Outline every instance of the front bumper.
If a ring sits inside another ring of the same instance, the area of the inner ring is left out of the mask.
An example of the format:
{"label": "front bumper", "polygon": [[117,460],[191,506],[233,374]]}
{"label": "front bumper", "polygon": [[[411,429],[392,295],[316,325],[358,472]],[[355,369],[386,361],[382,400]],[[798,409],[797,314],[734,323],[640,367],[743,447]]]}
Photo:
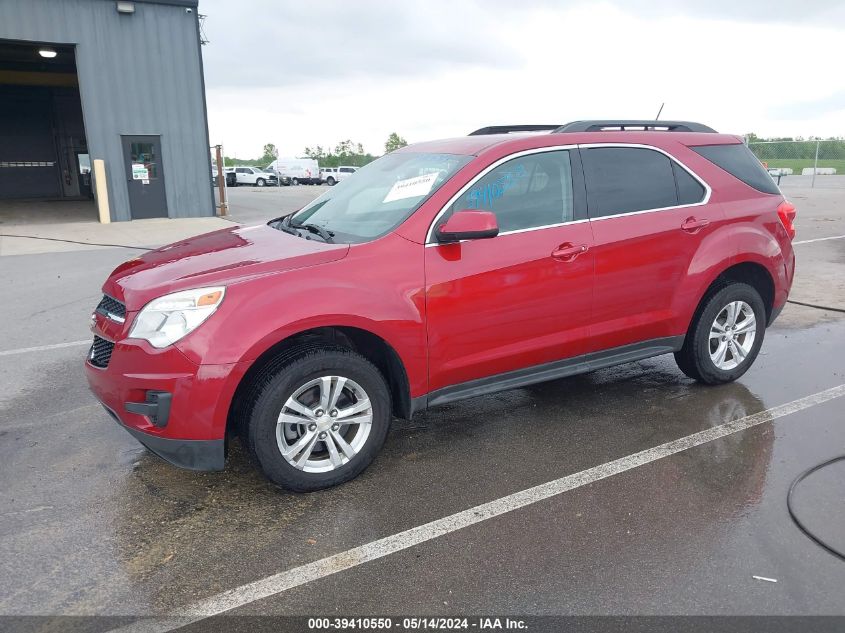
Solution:
{"label": "front bumper", "polygon": [[224,467],[226,426],[230,402],[242,373],[240,364],[200,365],[193,362],[174,346],[161,349],[154,348],[145,341],[126,338],[134,314],[129,313],[124,324],[115,323],[99,314],[94,315],[93,330],[97,337],[116,342],[105,367],[99,367],[86,360],[85,370],[91,391],[117,422],[153,452],[177,466],[197,470],[220,470]]}
{"label": "front bumper", "polygon": [[103,405],[108,414],[129,433],[152,452],[166,461],[180,468],[199,471],[216,471],[223,470],[225,463],[225,440],[195,440],[171,439],[148,434],[124,424],[115,412],[105,405]]}

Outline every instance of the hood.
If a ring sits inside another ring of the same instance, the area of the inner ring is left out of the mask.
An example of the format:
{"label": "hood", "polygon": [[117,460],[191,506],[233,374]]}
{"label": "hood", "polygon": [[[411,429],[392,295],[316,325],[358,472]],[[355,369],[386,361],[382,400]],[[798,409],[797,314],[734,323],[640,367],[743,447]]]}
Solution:
{"label": "hood", "polygon": [[236,283],[252,277],[304,268],[342,259],[348,253],[349,244],[328,244],[315,240],[306,240],[263,225],[225,229],[197,236],[156,249],[122,264],[113,271],[102,288],[104,292],[125,302],[128,311],[138,310],[151,299],[173,292],[198,287]]}

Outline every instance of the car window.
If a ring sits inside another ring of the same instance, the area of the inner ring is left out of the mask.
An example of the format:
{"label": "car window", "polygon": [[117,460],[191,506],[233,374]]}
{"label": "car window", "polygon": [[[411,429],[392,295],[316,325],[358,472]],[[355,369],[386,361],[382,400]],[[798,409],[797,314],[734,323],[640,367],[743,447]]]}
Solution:
{"label": "car window", "polygon": [[675,206],[679,203],[671,160],[666,155],[654,150],[629,147],[584,148],[581,152],[586,184],[589,214],[593,218]]}
{"label": "car window", "polygon": [[779,190],[769,174],[757,158],[745,144],[735,144],[703,146],[690,146],[691,149],[743,182],[763,193],[780,194]]}
{"label": "car window", "polygon": [[533,154],[512,159],[500,165],[472,184],[450,207],[445,217],[462,210],[488,210],[495,213],[501,233],[523,229],[559,224],[573,219],[573,191],[569,150]]}
{"label": "car window", "polygon": [[674,161],[671,161],[676,183],[677,189],[678,204],[682,205],[687,204],[694,204],[702,201],[705,196],[705,188],[689,172]]}
{"label": "car window", "polygon": [[238,173],[248,173],[248,170],[245,168],[237,168],[236,171]]}
{"label": "car window", "polygon": [[391,231],[408,217],[460,169],[470,161],[471,157],[462,155],[402,152],[395,152],[375,160],[340,182],[290,218],[292,224],[313,223],[333,233],[336,242],[359,243],[374,239]]}
{"label": "car window", "polygon": [[339,169],[340,172],[345,173],[353,173],[354,171],[353,169],[349,168],[343,168],[343,167]]}

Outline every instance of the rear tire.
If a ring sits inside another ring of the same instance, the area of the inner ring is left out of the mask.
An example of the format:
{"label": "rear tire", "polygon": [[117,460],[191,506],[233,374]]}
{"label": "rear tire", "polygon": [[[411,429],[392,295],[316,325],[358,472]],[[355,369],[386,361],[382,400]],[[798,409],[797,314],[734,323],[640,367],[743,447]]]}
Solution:
{"label": "rear tire", "polygon": [[336,180],[332,177],[329,177],[326,181],[326,182],[329,186],[333,186],[336,184]]}
{"label": "rear tire", "polygon": [[691,324],[681,350],[675,353],[676,363],[684,374],[702,383],[713,385],[731,382],[743,375],[755,361],[763,342],[766,326],[766,311],[762,298],[756,289],[746,283],[734,282],[717,290],[704,299]]}
{"label": "rear tire", "polygon": [[298,178],[293,178],[291,182],[292,185],[299,185],[299,181]]}
{"label": "rear tire", "polygon": [[245,443],[266,476],[277,485],[296,492],[311,492],[340,484],[355,477],[368,467],[383,446],[392,419],[390,395],[386,382],[378,369],[363,357],[345,348],[319,347],[290,352],[260,375],[252,391],[255,401],[242,434]]}

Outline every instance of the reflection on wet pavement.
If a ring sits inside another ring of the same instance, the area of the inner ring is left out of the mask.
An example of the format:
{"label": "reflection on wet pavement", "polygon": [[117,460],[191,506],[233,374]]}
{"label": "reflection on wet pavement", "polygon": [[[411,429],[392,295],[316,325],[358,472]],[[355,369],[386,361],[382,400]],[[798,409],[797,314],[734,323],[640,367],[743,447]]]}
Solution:
{"label": "reflection on wet pavement", "polygon": [[[342,487],[309,495],[288,494],[265,481],[233,441],[227,470],[219,474],[176,470],[143,449],[108,419],[85,392],[77,357],[70,352],[39,368],[50,378],[6,404],[0,428],[0,468],[5,486],[0,514],[0,573],[17,587],[0,593],[0,613],[143,613],[167,611],[234,586],[344,550],[475,505],[775,406],[844,382],[845,360],[830,355],[831,341],[845,342],[845,319],[808,327],[770,329],[758,364],[740,382],[712,389],[687,380],[668,356],[449,405],[394,425],[382,455],[360,478]],[[670,557],[675,567],[705,554],[717,560],[749,518],[758,514],[775,469],[779,483],[787,474],[774,466],[795,458],[794,446],[778,446],[778,425],[765,425],[703,445],[623,477],[646,479],[647,485],[629,486],[614,477],[501,519],[504,530],[496,537],[497,522],[471,529],[475,537],[501,543],[508,554],[480,559],[507,577],[528,569],[552,591],[569,579],[567,604],[574,607],[605,591],[602,583],[560,568],[562,554],[540,555],[514,532],[516,524],[536,542],[555,543],[573,571],[622,565],[634,578],[655,573]],[[384,569],[428,555],[449,566],[435,542],[383,561]],[[808,411],[841,447],[844,430],[828,416],[841,402]],[[484,569],[484,596],[507,611],[506,585]],[[438,582],[437,564],[411,574],[421,596]],[[54,393],[69,393],[56,407],[67,408],[61,416],[36,404],[57,399]],[[366,571],[358,569],[320,583],[344,583]],[[308,605],[305,589],[291,592],[291,604]],[[789,357],[793,372],[784,376],[783,359]],[[447,540],[469,538],[469,528]],[[390,585],[399,596],[403,580]],[[614,541],[625,545],[624,553],[612,548]],[[549,508],[561,510],[549,521]]]}

